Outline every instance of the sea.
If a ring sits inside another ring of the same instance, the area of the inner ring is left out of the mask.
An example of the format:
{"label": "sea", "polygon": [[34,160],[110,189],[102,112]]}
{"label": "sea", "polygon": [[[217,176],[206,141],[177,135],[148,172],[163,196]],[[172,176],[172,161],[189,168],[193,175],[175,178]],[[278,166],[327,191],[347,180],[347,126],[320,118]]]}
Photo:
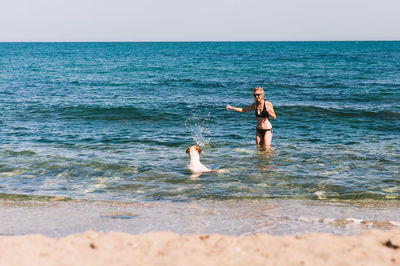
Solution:
{"label": "sea", "polygon": [[[346,234],[372,228],[385,229],[400,226],[400,41],[349,42],[160,42],[84,43],[0,43],[0,216],[0,234],[42,233],[57,236],[87,229],[108,231],[116,229],[134,233],[163,230],[185,233],[203,233],[212,232],[237,235],[265,232],[275,234],[292,234],[313,231],[322,231]],[[273,135],[272,148],[257,147],[255,140],[256,119],[253,111],[242,113],[227,111],[226,106],[245,107],[253,103],[253,87],[264,86],[266,100],[273,104],[278,119],[272,121]],[[220,172],[193,176],[187,168],[188,156],[185,150],[192,145],[201,146],[201,163]],[[62,219],[69,221],[67,226],[60,226]]]}

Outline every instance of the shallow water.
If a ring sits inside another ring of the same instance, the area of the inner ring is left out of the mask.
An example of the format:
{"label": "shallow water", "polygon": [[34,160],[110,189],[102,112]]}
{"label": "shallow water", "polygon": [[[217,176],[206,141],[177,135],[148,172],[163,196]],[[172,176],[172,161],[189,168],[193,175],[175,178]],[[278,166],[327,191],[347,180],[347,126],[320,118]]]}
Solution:
{"label": "shallow water", "polygon": [[330,202],[310,200],[269,199],[267,200],[231,200],[221,201],[199,200],[188,202],[155,201],[144,203],[140,203],[73,201],[54,202],[44,201],[0,201],[0,212],[5,219],[0,219],[0,235],[14,235],[38,233],[53,237],[60,237],[70,234],[80,233],[87,230],[92,230],[105,232],[118,231],[136,234],[158,231],[168,231],[181,234],[203,234],[214,233],[241,236],[259,233],[267,233],[276,235],[301,234],[309,232],[322,232],[340,235],[356,234],[362,231],[374,229],[388,230],[400,227],[399,202],[353,201]]}
{"label": "shallow water", "polygon": [[[305,199],[326,200],[400,200],[400,89],[400,42],[313,42],[229,43],[0,43],[0,103],[2,110],[0,121],[0,199],[16,201],[34,199],[51,200],[55,197],[126,202],[215,200]],[[265,86],[267,99],[274,104],[278,119],[272,122],[274,127],[273,148],[271,152],[260,150],[255,146],[255,119],[253,113],[241,114],[225,110],[225,105],[244,106],[252,103],[252,87]],[[185,169],[188,160],[185,149],[195,143],[203,147],[202,162],[213,169],[226,169],[223,173],[194,177]]]}

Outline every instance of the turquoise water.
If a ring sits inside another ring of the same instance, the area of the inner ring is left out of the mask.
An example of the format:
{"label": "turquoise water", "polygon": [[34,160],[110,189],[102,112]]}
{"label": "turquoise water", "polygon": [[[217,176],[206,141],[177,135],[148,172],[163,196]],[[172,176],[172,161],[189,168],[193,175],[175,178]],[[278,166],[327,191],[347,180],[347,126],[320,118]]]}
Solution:
{"label": "turquoise water", "polygon": [[[0,43],[0,198],[13,200],[34,198],[51,199],[55,197],[128,202],[165,200],[169,201],[284,198],[293,199],[373,200],[400,199],[400,42],[254,42],[228,43]],[[255,118],[252,112],[242,114],[226,110],[225,105],[244,106],[253,103],[252,88],[262,85],[266,90],[266,98],[274,104],[278,120],[272,121],[274,129],[272,152],[258,150],[255,144]],[[226,169],[223,173],[193,177],[186,168],[188,161],[185,149],[196,143],[203,148],[202,163],[214,169]]]}

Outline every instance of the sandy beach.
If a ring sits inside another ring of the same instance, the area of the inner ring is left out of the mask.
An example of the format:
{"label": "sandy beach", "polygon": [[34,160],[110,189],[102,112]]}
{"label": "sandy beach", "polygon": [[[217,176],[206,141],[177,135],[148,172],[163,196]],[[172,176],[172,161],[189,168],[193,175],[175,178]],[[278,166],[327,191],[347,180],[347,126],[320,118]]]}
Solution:
{"label": "sandy beach", "polygon": [[314,233],[292,236],[273,236],[266,234],[258,234],[242,237],[227,236],[216,234],[190,235],[181,235],[168,232],[157,232],[138,235],[116,232],[103,233],[92,231],[67,236],[59,239],[46,237],[41,235],[7,236],[0,237],[0,265],[7,265],[400,265],[400,229],[386,232],[376,230],[361,233],[355,236],[337,236],[325,233]]}
{"label": "sandy beach", "polygon": [[398,202],[371,203],[367,201],[355,203],[278,200],[265,201],[229,201],[221,202],[207,201],[174,203],[168,202],[134,203],[72,201],[51,202],[33,201],[0,201],[0,213],[4,218],[0,220],[0,265],[181,265],[400,265],[400,230],[398,218]]}

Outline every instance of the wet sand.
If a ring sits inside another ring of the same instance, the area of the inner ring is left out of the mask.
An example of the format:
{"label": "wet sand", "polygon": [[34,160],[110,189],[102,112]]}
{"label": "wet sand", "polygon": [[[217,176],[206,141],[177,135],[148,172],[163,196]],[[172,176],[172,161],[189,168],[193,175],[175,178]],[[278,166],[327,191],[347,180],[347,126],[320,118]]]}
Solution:
{"label": "wet sand", "polygon": [[236,236],[244,236],[259,233],[266,233],[274,235],[285,235],[304,234],[310,232],[324,232],[339,235],[357,234],[363,231],[374,229],[385,230],[392,230],[400,227],[400,202],[392,201],[329,202],[306,200],[279,200],[215,201],[169,202],[147,202],[141,203],[73,201],[0,201],[0,214],[7,219],[0,219],[0,235],[42,234],[46,236],[58,238],[91,230],[102,232],[118,231],[133,234],[139,234],[162,231],[168,231],[183,235],[212,233]]}

